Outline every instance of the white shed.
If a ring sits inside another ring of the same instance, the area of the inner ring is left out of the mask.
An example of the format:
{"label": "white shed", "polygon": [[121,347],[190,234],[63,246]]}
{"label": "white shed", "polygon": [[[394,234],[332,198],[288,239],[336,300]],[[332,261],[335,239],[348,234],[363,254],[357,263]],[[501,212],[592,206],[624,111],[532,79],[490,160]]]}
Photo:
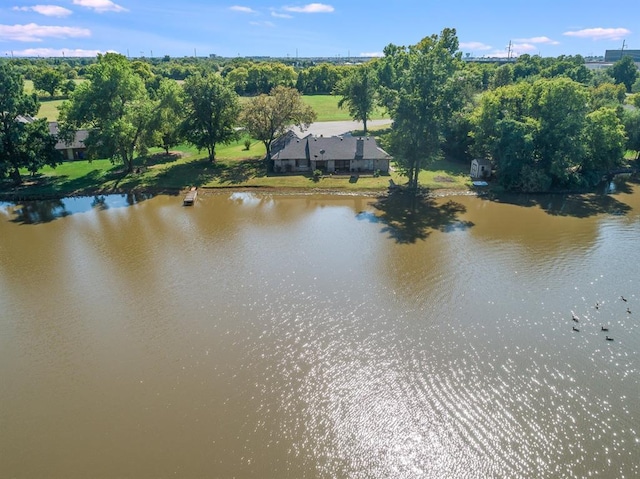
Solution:
{"label": "white shed", "polygon": [[490,177],[491,173],[491,164],[490,160],[486,159],[474,159],[471,163],[471,167],[470,174],[471,178],[486,178]]}

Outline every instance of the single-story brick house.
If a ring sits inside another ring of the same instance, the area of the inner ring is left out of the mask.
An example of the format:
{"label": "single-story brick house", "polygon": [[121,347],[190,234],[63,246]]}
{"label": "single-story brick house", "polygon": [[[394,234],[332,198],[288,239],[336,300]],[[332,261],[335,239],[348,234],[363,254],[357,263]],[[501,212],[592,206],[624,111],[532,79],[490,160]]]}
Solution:
{"label": "single-story brick house", "polygon": [[373,172],[378,170],[384,173],[388,172],[391,156],[378,146],[374,137],[355,137],[350,135],[326,137],[309,135],[301,139],[291,131],[272,143],[272,157],[274,172],[304,172],[318,170],[329,172],[347,173],[358,172]]}
{"label": "single-story brick house", "polygon": [[[85,158],[86,153],[86,149],[84,142],[88,135],[88,130],[79,130],[75,132],[73,140],[71,144],[66,144],[63,140],[58,140],[55,146],[56,150],[61,152],[67,160],[80,160]],[[58,138],[59,131],[57,122],[49,122],[48,125],[50,134],[55,137]]]}

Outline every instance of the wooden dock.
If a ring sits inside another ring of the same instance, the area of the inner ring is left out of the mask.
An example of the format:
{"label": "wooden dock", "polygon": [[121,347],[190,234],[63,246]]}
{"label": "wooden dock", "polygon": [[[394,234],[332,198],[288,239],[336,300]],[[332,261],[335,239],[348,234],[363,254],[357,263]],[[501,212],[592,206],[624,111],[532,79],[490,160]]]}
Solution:
{"label": "wooden dock", "polygon": [[191,188],[186,194],[183,200],[183,205],[186,206],[190,206],[194,204],[196,200],[197,196],[197,187],[191,187]]}

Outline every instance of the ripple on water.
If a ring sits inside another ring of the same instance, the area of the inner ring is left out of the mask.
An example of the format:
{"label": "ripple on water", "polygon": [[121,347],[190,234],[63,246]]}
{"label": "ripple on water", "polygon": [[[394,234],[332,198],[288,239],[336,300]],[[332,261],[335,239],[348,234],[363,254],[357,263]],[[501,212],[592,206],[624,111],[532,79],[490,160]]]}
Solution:
{"label": "ripple on water", "polygon": [[[272,304],[264,314],[265,327],[261,339],[274,344],[270,362],[272,384],[281,399],[282,431],[295,441],[295,456],[303,458],[324,477],[449,477],[453,470],[457,477],[583,477],[591,473],[603,478],[639,472],[633,461],[639,445],[624,443],[617,434],[636,436],[633,414],[624,410],[625,398],[614,397],[610,389],[593,390],[591,384],[624,379],[608,366],[595,371],[590,362],[581,364],[582,350],[545,348],[545,344],[504,346],[502,339],[475,341],[438,332],[438,325],[427,324],[408,336],[401,323],[390,324],[387,319],[394,312],[374,310],[366,303],[350,301],[351,311],[337,311],[328,300],[308,296],[308,301],[283,310]],[[618,471],[607,461],[607,449],[598,450],[598,444],[606,444],[628,460],[616,461]],[[587,354],[605,359],[611,352],[604,349]],[[628,369],[633,363],[619,364],[620,372]],[[428,339],[439,334],[443,341]]]}

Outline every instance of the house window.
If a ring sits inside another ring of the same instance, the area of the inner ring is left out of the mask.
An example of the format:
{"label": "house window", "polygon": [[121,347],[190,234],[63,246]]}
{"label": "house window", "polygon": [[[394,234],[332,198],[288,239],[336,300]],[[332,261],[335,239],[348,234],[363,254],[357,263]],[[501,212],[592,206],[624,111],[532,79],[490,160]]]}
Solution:
{"label": "house window", "polygon": [[299,159],[297,160],[296,161],[296,167],[300,168],[301,167],[309,168],[309,160],[307,159]]}
{"label": "house window", "polygon": [[335,160],[335,170],[340,171],[349,171],[350,165],[350,160]]}

